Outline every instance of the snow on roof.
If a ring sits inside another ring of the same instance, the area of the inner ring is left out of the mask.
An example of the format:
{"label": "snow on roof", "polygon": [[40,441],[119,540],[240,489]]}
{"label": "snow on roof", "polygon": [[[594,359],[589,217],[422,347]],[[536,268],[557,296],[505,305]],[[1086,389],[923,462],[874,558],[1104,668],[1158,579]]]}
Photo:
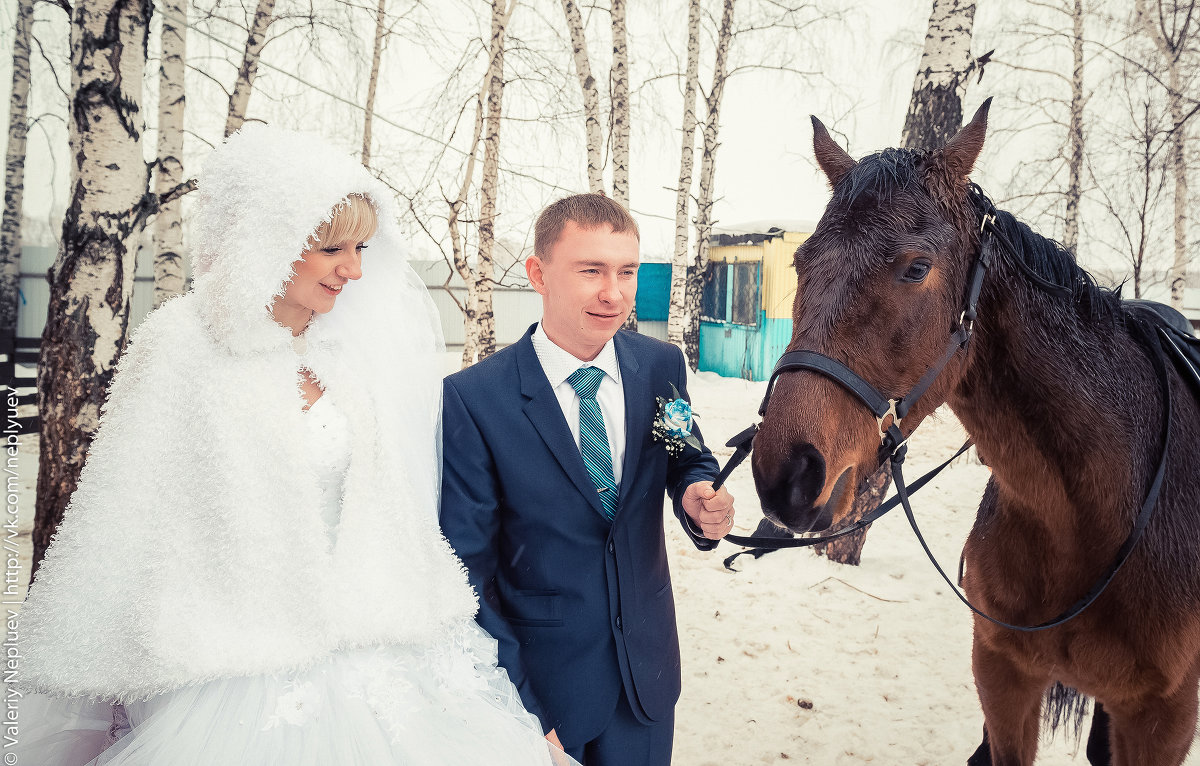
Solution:
{"label": "snow on roof", "polygon": [[724,226],[714,226],[711,232],[716,235],[768,234],[773,230],[790,232],[809,233],[813,232],[816,226],[816,222],[810,220],[796,219],[766,219]]}

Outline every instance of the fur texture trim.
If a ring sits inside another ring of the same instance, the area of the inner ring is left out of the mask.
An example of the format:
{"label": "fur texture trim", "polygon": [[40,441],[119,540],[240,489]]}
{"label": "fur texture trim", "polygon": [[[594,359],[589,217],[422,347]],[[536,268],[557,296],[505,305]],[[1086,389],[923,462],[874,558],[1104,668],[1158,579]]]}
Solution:
{"label": "fur texture trim", "polygon": [[[195,289],[155,311],[134,333],[114,379],[80,482],[21,613],[22,687],[34,691],[126,701],[213,678],[303,668],[342,648],[388,643],[431,643],[475,614],[476,602],[465,573],[437,526],[441,340],[433,303],[402,255],[391,194],[357,163],[310,136],[250,125],[211,154],[200,180],[201,202],[193,225]],[[305,354],[293,350],[290,331],[274,323],[266,309],[289,278],[308,237],[351,192],[365,194],[377,209],[380,226],[363,257],[363,278],[347,285],[332,311],[309,324]],[[298,371],[309,367],[351,423],[352,447],[336,541],[331,545],[321,519],[319,489],[307,466],[316,456],[306,453]]]}

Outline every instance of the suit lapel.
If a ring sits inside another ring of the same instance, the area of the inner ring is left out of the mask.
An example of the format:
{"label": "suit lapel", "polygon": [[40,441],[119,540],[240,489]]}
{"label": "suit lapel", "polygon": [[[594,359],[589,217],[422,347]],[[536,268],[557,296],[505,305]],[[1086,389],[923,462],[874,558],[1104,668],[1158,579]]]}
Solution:
{"label": "suit lapel", "polygon": [[625,408],[625,455],[622,467],[622,480],[620,490],[620,507],[623,507],[629,492],[634,483],[634,476],[650,431],[651,425],[656,409],[653,405],[653,382],[647,379],[647,372],[619,331],[615,338],[615,347],[621,374]]}
{"label": "suit lapel", "polygon": [[573,438],[560,405],[539,362],[531,340],[531,330],[516,344],[518,368],[521,381],[521,392],[528,400],[524,407],[524,412],[566,474],[598,513],[603,514],[596,487],[587,471],[578,447]]}

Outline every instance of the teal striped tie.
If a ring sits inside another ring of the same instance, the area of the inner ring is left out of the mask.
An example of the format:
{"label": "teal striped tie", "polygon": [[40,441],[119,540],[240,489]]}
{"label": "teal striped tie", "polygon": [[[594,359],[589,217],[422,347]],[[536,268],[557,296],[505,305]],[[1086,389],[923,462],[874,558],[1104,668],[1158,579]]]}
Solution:
{"label": "teal striped tie", "polygon": [[595,396],[605,372],[597,367],[587,366],[578,369],[568,377],[567,381],[580,397],[579,419],[580,447],[586,468],[597,489],[605,516],[611,521],[615,516],[618,501],[609,442],[601,410]]}

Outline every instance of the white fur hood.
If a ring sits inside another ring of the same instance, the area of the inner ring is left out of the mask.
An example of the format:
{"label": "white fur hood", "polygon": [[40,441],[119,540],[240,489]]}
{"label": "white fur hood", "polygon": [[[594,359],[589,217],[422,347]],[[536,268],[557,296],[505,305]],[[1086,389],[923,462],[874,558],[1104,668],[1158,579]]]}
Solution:
{"label": "white fur hood", "polygon": [[[440,336],[431,299],[402,256],[391,194],[352,159],[305,135],[252,125],[212,153],[200,178],[200,199],[193,231],[195,289],[154,312],[134,333],[114,380],[81,480],[21,613],[21,686],[42,692],[120,700],[142,698],[207,679],[302,668],[341,648],[386,643],[429,643],[474,614],[476,603],[463,569],[436,525],[439,471],[436,455],[440,401]],[[379,228],[363,257],[363,278],[347,285],[332,311],[310,324],[304,353],[294,351],[290,331],[274,323],[266,309],[285,283],[309,236],[351,192],[367,195],[378,211]],[[312,370],[351,425],[351,451],[335,542],[331,543],[320,515],[320,492],[310,465],[322,457],[307,449],[297,374],[302,365]]]}

